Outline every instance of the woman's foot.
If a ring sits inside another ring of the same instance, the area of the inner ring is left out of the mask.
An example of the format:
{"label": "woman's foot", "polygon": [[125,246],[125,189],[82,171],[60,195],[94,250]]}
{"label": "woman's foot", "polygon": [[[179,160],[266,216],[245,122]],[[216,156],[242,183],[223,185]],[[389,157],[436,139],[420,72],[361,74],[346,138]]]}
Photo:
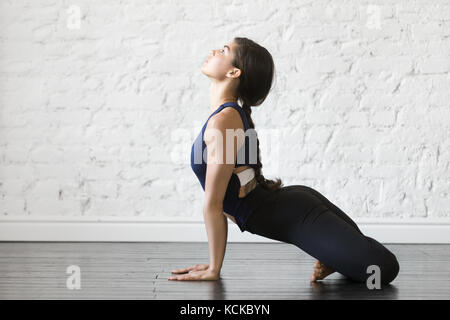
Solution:
{"label": "woman's foot", "polygon": [[318,260],[315,261],[313,273],[310,279],[311,282],[316,282],[314,281],[319,280],[323,279],[335,271],[330,268],[326,266]]}

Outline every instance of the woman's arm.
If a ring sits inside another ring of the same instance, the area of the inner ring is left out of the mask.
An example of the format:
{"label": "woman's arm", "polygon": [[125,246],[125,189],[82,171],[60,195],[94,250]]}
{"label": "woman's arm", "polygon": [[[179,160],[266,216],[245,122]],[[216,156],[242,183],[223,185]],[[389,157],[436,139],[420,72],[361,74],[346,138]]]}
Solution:
{"label": "woman's arm", "polygon": [[[205,269],[206,265],[182,269],[183,273],[189,269],[189,273],[181,275],[169,277],[169,280],[216,280],[220,278],[220,271],[222,266],[226,248],[228,226],[227,219],[223,211],[223,203],[228,185],[234,169],[237,156],[237,148],[243,143],[245,136],[243,129],[243,124],[238,112],[232,108],[227,108],[209,119],[207,127],[204,134],[204,139],[207,146],[207,157],[206,161],[207,165],[205,183],[205,201],[203,209],[203,213],[209,245],[210,262],[207,269]],[[234,138],[230,139],[228,151],[226,144],[226,129],[240,129],[238,143],[236,143]]]}
{"label": "woman's arm", "polygon": [[209,254],[210,260],[208,269],[213,272],[219,274],[222,267],[223,261],[225,254],[227,238],[228,226],[227,217],[222,213],[221,209],[210,207],[205,207],[204,212],[204,218],[209,245]]}
{"label": "woman's arm", "polygon": [[204,139],[207,146],[207,165],[205,185],[205,203],[203,212],[209,244],[210,261],[209,270],[220,273],[225,253],[228,227],[227,218],[224,214],[223,209],[223,202],[228,185],[234,169],[238,146],[236,139],[232,137],[228,139],[228,147],[226,143],[226,129],[233,130],[243,127],[240,117],[236,110],[229,108],[211,118],[205,131]]}

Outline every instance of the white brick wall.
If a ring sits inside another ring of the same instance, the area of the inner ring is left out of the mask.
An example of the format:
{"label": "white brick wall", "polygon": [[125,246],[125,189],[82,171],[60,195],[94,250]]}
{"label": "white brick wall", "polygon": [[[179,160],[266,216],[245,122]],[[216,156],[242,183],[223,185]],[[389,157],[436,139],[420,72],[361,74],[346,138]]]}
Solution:
{"label": "white brick wall", "polygon": [[261,141],[263,169],[267,177],[280,176],[286,185],[303,184],[316,188],[354,218],[395,219],[450,219],[450,5],[449,0],[422,1],[272,1],[141,0],[115,1],[0,0],[0,216],[3,220],[18,217],[130,217],[195,217],[202,220],[203,191],[189,165],[190,146],[209,113],[209,80],[200,73],[200,66],[210,49],[223,45],[235,36],[246,36],[268,48],[275,60],[277,76],[275,86],[265,103],[253,113],[258,132],[271,131],[279,134]]}

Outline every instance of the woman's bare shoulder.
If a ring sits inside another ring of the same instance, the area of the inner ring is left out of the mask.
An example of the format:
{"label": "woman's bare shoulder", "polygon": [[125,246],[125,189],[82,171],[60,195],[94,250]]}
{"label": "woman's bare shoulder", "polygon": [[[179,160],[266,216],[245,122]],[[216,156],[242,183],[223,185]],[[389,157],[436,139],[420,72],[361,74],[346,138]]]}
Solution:
{"label": "woman's bare shoulder", "polygon": [[229,108],[225,108],[218,113],[211,117],[208,123],[207,127],[212,127],[216,126],[219,122],[224,125],[228,128],[235,128],[235,129],[239,128],[243,129],[244,127],[241,117],[238,111],[231,107],[227,107]]}

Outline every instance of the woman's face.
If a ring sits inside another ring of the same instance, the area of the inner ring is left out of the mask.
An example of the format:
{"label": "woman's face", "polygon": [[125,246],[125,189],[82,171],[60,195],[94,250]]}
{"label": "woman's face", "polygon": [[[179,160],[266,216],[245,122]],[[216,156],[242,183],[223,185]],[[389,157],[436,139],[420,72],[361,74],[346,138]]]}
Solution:
{"label": "woman's face", "polygon": [[211,50],[208,58],[204,62],[201,68],[202,73],[209,77],[214,79],[221,80],[225,79],[229,73],[236,69],[233,65],[232,67],[233,53],[236,45],[233,41],[229,43],[225,44],[222,48]]}

